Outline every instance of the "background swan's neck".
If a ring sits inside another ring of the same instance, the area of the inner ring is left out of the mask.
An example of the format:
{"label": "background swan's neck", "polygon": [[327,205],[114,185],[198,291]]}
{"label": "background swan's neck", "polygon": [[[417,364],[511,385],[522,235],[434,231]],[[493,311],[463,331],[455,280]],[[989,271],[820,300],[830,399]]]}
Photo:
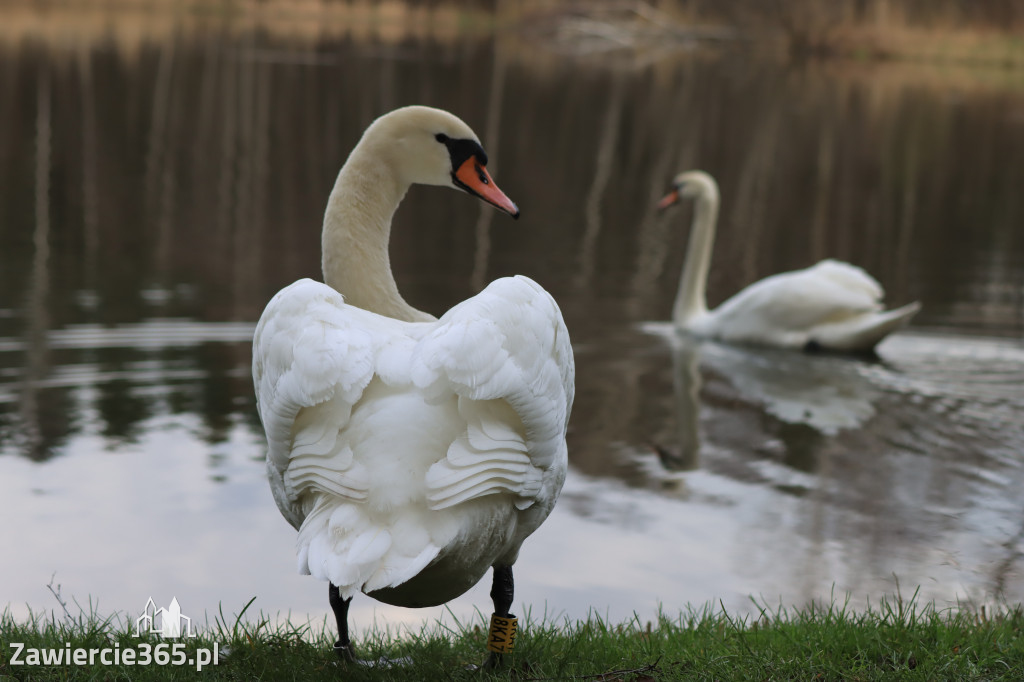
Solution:
{"label": "background swan's neck", "polygon": [[685,326],[696,318],[708,313],[706,301],[706,285],[714,241],[717,219],[719,200],[717,192],[714,187],[705,187],[703,192],[696,199],[692,224],[683,270],[673,311],[673,321],[678,326]]}
{"label": "background swan's neck", "polygon": [[328,201],[322,233],[322,266],[325,283],[341,293],[348,304],[386,316],[407,321],[427,321],[435,318],[410,306],[400,295],[391,270],[388,250],[392,217],[408,188],[383,159],[357,146],[340,172]]}

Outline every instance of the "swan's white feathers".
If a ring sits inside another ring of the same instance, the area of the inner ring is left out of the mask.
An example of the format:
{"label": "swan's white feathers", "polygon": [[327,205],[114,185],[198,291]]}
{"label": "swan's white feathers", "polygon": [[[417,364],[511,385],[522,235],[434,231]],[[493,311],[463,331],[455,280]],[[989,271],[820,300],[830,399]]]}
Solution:
{"label": "swan's white feathers", "polygon": [[823,277],[813,268],[769,276],[747,287],[722,304],[715,312],[723,318],[743,316],[763,318],[764,323],[782,325],[795,330],[806,330],[815,325],[878,310],[879,302],[863,289],[851,289],[828,277]]}
{"label": "swan's white feathers", "polygon": [[[438,327],[417,349],[412,376],[417,385],[431,393],[439,384],[451,386],[458,394],[477,401],[501,398],[509,404],[522,421],[531,461],[542,467],[549,466],[564,437],[567,419],[573,401],[574,371],[567,332],[556,304],[546,292],[529,278],[519,276],[496,280],[480,294],[454,307],[440,319]],[[472,320],[487,320],[482,326]]]}
{"label": "swan's white feathers", "polygon": [[504,401],[475,402],[460,397],[460,413],[466,417],[468,424],[468,437],[470,445],[479,450],[486,450],[496,446],[505,445],[515,450],[523,451],[527,449],[519,418]]}
{"label": "swan's white feathers", "polygon": [[696,322],[696,330],[713,329],[706,334],[726,341],[761,343],[800,348],[813,341],[840,350],[871,347],[917,309],[902,310],[903,315],[897,320],[882,312],[881,296],[885,295],[880,285],[863,270],[850,264],[832,260],[826,260],[806,269],[769,276],[747,287]]}
{"label": "swan's white feathers", "polygon": [[830,280],[849,291],[861,291],[873,301],[880,304],[884,297],[884,291],[881,285],[863,269],[854,265],[833,259],[825,259],[808,269],[824,279]]}
{"label": "swan's white feathers", "polygon": [[253,370],[258,410],[268,438],[268,473],[275,499],[283,515],[297,528],[308,511],[304,493],[311,490],[365,500],[367,492],[366,475],[360,466],[353,469],[352,451],[338,440],[339,433],[349,421],[352,406],[373,375],[372,336],[337,312],[343,303],[341,296],[322,284],[304,278],[283,289],[269,303],[255,331]]}
{"label": "swan's white feathers", "polygon": [[461,552],[489,565],[500,557],[474,555],[472,524],[482,524],[509,541],[497,548],[501,556],[514,558],[520,544],[547,516],[561,487],[566,468],[565,429],[573,398],[573,360],[567,332],[554,299],[527,277],[498,279],[480,294],[457,305],[436,322],[405,323],[346,305],[335,290],[307,279],[283,289],[267,307],[255,333],[253,371],[259,411],[268,436],[268,479],[281,512],[298,530],[298,569],[339,585],[343,596],[400,585],[440,558]]}

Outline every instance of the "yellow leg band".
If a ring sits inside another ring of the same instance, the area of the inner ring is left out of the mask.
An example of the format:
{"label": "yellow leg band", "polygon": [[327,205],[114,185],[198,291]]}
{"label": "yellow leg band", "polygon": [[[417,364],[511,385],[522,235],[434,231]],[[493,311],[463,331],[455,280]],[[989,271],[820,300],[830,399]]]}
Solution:
{"label": "yellow leg band", "polygon": [[517,618],[514,616],[502,617],[492,614],[491,618],[487,644],[487,649],[492,652],[497,653],[511,653],[514,648],[518,625]]}

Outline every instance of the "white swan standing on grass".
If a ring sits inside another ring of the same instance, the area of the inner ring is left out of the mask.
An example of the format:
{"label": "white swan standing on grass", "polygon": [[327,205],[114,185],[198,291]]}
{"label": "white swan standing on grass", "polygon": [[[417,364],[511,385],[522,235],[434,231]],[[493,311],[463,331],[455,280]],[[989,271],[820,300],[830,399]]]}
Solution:
{"label": "white swan standing on grass", "polygon": [[566,429],[574,394],[574,361],[566,328],[555,300],[527,277],[502,278],[437,319],[408,305],[400,296],[390,268],[388,246],[392,216],[410,186],[415,183],[459,188],[518,218],[519,210],[486,173],[487,157],[472,129],[451,113],[420,106],[398,109],[373,121],[341,169],[327,205],[322,236],[324,284],[304,278],[276,293],[261,317],[254,336],[253,374],[259,412],[268,440],[267,468],[274,499],[285,518],[298,530],[298,569],[330,583],[329,595],[340,633],[335,649],[343,659],[353,660],[347,624],[348,605],[357,591],[394,606],[421,607],[441,604],[463,594],[492,567],[494,612],[487,663],[495,664],[514,642],[512,567],[524,540],[550,515],[567,471]]}
{"label": "white swan standing on grass", "polygon": [[657,204],[662,210],[686,198],[695,199],[695,208],[684,266],[673,312],[674,326],[696,336],[734,343],[746,343],[797,349],[822,349],[843,352],[871,352],[885,336],[906,324],[921,307],[917,301],[890,311],[882,309],[883,290],[877,281],[860,268],[840,261],[826,259],[809,268],[770,276],[747,287],[712,311],[707,308],[705,290],[716,227],[719,199],[717,182],[703,171],[688,171],[674,177],[671,191]]}

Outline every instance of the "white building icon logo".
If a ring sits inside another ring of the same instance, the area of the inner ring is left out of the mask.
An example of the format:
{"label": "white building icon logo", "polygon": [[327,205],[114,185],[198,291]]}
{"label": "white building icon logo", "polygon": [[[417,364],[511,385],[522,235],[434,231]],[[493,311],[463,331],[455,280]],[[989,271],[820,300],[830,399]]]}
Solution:
{"label": "white building icon logo", "polygon": [[156,634],[168,639],[175,639],[181,637],[187,638],[197,636],[192,627],[191,618],[182,614],[180,606],[175,596],[167,608],[157,608],[151,596],[147,601],[143,614],[136,621],[135,637],[140,637],[146,634]]}

